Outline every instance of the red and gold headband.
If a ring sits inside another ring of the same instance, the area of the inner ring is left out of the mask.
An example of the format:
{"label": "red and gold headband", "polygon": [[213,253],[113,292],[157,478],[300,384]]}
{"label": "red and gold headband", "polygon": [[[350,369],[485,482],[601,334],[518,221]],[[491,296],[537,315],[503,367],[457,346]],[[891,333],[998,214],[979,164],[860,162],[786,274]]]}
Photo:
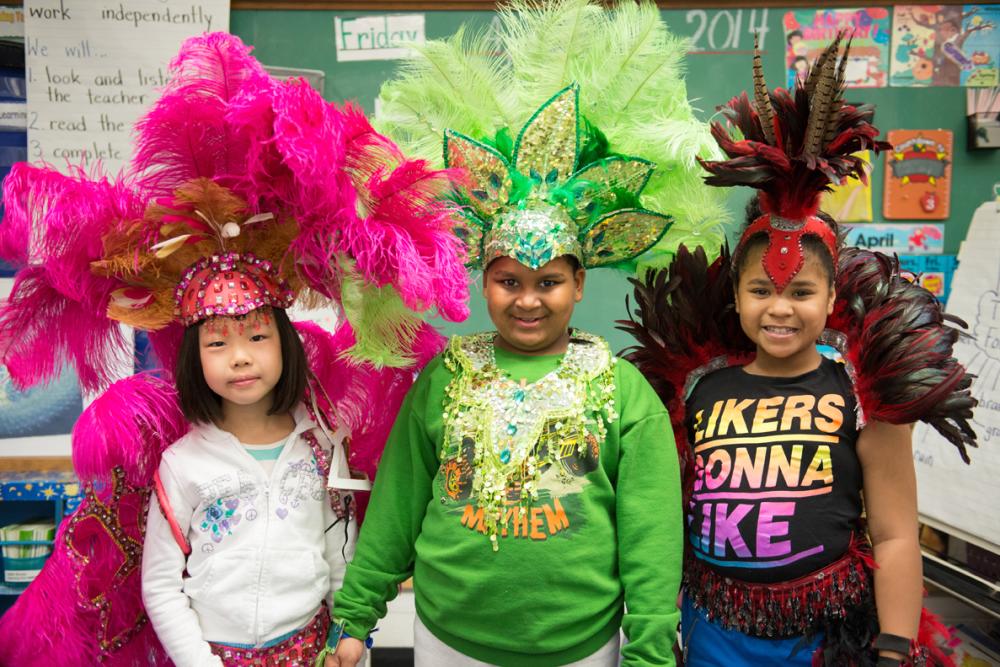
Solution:
{"label": "red and gold headband", "polygon": [[804,236],[811,235],[820,239],[830,253],[835,268],[838,257],[836,236],[830,226],[817,216],[811,215],[802,220],[790,220],[774,214],[766,213],[756,219],[744,232],[734,254],[734,261],[738,261],[746,242],[755,235],[762,233],[768,236],[768,244],[762,257],[763,268],[779,292],[783,291],[804,265],[804,255],[802,241]]}

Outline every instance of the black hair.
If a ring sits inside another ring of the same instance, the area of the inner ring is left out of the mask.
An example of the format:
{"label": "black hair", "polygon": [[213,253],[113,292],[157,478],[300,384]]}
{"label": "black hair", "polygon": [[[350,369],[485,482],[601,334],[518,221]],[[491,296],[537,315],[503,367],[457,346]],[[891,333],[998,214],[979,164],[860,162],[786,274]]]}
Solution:
{"label": "black hair", "polygon": [[803,33],[799,30],[790,31],[786,37],[786,44],[790,44],[793,37],[804,38]]}
{"label": "black hair", "polygon": [[[176,381],[182,411],[186,419],[193,423],[210,423],[219,421],[223,418],[221,397],[210,388],[205,380],[200,357],[199,328],[204,321],[187,327],[184,332],[177,360]],[[302,400],[305,390],[308,367],[302,342],[284,309],[271,308],[270,312],[273,317],[279,337],[282,360],[282,372],[273,391],[273,403],[267,414],[282,414],[290,411]]]}
{"label": "black hair", "polygon": [[801,61],[806,63],[808,66],[809,62],[806,57],[802,56],[797,56],[793,61],[793,65]]}
{"label": "black hair", "polygon": [[[836,274],[833,259],[825,243],[814,235],[808,234],[802,237],[803,250],[811,253],[819,259],[827,276],[829,285],[834,284]],[[737,247],[737,251],[734,254],[731,274],[734,284],[738,285],[740,276],[751,250],[756,247],[767,243],[767,235],[764,231],[753,235]],[[741,236],[749,226],[763,214],[758,195],[754,195],[747,203],[745,210],[745,220]],[[838,226],[835,220],[825,212],[820,211],[815,215],[822,220],[833,230],[835,237],[839,238]]]}

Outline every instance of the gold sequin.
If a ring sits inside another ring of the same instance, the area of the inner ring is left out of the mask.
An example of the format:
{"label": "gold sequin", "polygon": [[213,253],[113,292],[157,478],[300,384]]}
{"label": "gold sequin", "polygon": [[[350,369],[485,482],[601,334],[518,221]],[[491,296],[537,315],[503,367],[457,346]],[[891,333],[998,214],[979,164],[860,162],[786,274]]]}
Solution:
{"label": "gold sequin", "polygon": [[667,229],[672,221],[672,217],[635,208],[609,214],[600,220],[586,232],[582,247],[584,263],[586,267],[597,267],[625,260],[637,256],[655,244]]}
{"label": "gold sequin", "polygon": [[522,130],[515,147],[515,167],[520,173],[533,178],[542,184],[541,191],[552,188],[568,179],[575,169],[579,148],[578,125],[578,87],[570,86],[557,94],[542,106]]}

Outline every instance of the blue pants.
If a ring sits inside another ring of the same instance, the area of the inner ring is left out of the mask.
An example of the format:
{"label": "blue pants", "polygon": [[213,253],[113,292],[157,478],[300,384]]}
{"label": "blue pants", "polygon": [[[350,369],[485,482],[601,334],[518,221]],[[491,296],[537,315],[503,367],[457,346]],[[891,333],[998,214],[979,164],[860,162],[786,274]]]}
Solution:
{"label": "blue pants", "polygon": [[681,635],[686,667],[762,667],[770,665],[793,667],[812,667],[812,654],[820,642],[822,637],[816,638],[796,651],[801,641],[801,637],[782,639],[756,638],[737,631],[727,630],[715,623],[709,621],[705,612],[695,607],[685,594],[682,607]]}

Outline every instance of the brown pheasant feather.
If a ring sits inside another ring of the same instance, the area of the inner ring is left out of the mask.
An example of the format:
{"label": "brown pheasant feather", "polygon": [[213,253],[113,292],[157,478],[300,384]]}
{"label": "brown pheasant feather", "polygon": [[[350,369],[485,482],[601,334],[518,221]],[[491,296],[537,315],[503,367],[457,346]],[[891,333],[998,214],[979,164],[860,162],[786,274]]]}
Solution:
{"label": "brown pheasant feather", "polygon": [[[815,213],[821,193],[848,176],[866,179],[865,162],[854,154],[860,150],[887,150],[890,144],[877,140],[878,130],[871,124],[874,114],[873,106],[847,104],[843,98],[847,56],[846,50],[838,65],[838,53],[842,40],[842,33],[816,60],[804,82],[799,82],[793,90],[776,89],[766,92],[758,56],[754,60],[754,102],[745,94],[734,98],[720,110],[727,123],[712,123],[713,136],[730,159],[721,161],[700,161],[708,172],[707,183],[722,186],[745,185],[760,189],[763,211],[797,221]],[[737,127],[742,136],[737,139],[730,135],[727,124]]]}
{"label": "brown pheasant feather", "polygon": [[774,121],[774,111],[771,104],[764,75],[759,47],[759,34],[755,33],[754,40],[753,75],[755,104],[759,115],[763,136],[768,144],[775,144]]}

